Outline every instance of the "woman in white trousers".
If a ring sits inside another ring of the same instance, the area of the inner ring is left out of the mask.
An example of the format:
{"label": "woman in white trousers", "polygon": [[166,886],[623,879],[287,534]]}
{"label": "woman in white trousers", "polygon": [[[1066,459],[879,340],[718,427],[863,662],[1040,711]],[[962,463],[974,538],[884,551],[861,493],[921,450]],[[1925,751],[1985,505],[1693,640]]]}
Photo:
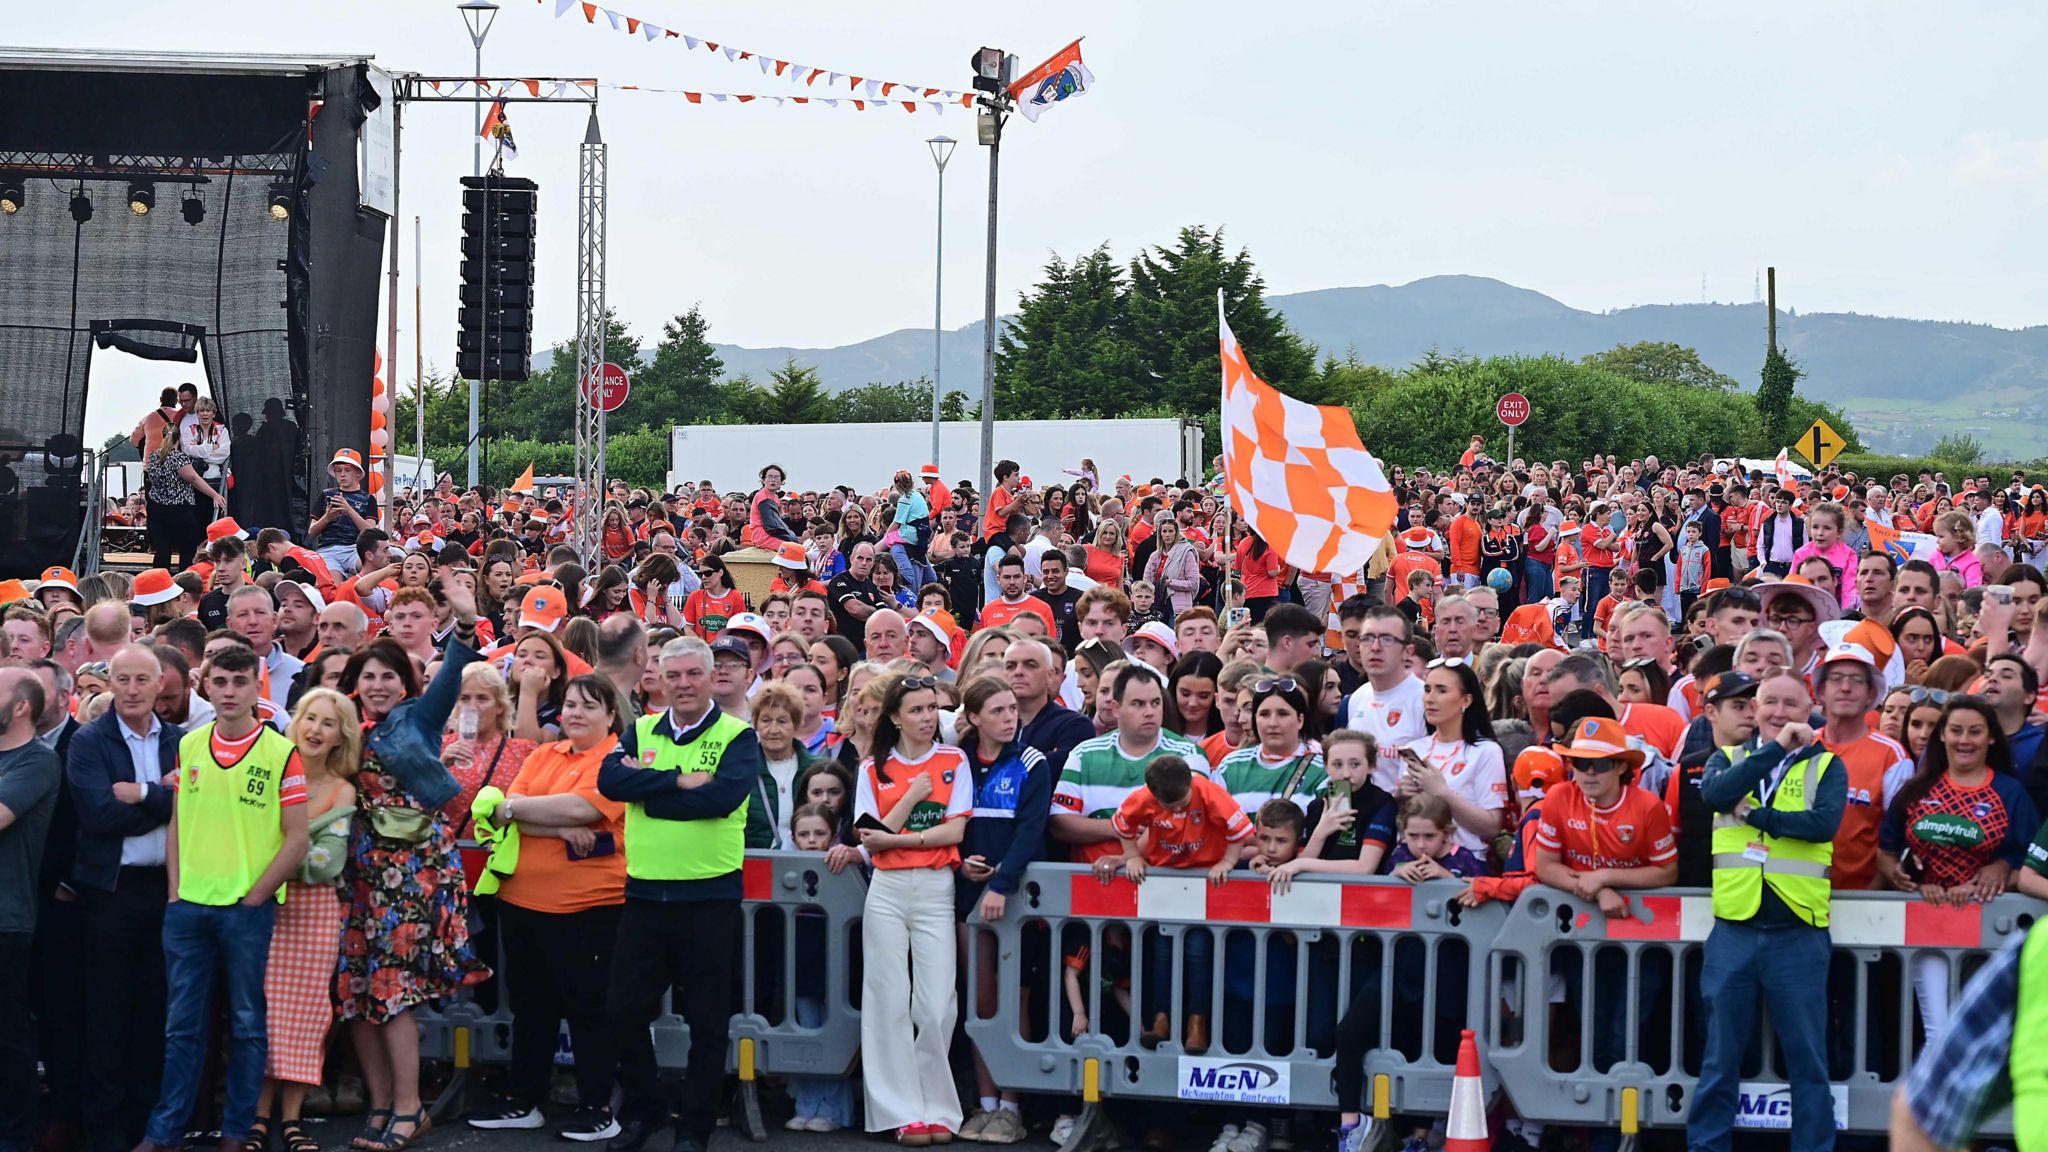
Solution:
{"label": "woman in white trousers", "polygon": [[856,820],[873,819],[858,831],[873,868],[863,920],[864,979],[861,1020],[867,1131],[896,1131],[899,1144],[914,1146],[951,1143],[963,1120],[947,1056],[957,1013],[956,991],[957,947],[953,905],[954,873],[973,798],[973,774],[962,750],[936,742],[939,717],[935,678],[898,676],[889,680],[871,743],[871,757],[862,764],[855,801]]}

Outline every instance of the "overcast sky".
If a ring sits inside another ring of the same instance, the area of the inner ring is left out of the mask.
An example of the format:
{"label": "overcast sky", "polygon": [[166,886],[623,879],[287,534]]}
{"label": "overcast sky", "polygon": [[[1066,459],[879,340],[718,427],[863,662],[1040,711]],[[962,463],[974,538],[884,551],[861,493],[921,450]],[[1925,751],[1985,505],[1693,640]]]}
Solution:
{"label": "overcast sky", "polygon": [[[1107,241],[1120,256],[1192,222],[1220,226],[1254,254],[1272,292],[1409,281],[1446,272],[1492,276],[1588,309],[1701,299],[1750,300],[1758,266],[1778,265],[1782,302],[1793,307],[2027,325],[2048,320],[2042,220],[2048,185],[2048,130],[2040,125],[2048,31],[2036,3],[1414,3],[1041,0],[1008,4],[612,0],[621,13],[831,71],[964,88],[968,53],[982,43],[1008,48],[1029,67],[1080,34],[1098,87],[1034,125],[1016,119],[1005,139],[998,280],[1000,308],[1010,310],[1050,253],[1071,255]],[[832,346],[931,322],[935,175],[922,139],[941,132],[963,141],[947,172],[945,324],[959,326],[982,312],[987,171],[971,114],[688,104],[679,96],[605,91],[600,116],[610,148],[610,303],[652,342],[664,317],[701,302],[719,342]],[[355,0],[345,3],[70,1],[12,9],[3,37],[17,45],[373,54],[388,69],[468,74],[471,46],[452,2]],[[771,95],[800,91],[744,62],[553,16],[554,0],[507,0],[484,49],[487,75],[594,76],[609,82]],[[402,382],[411,374],[414,214],[425,228],[425,352],[430,369],[453,361],[459,177],[471,170],[468,106],[414,106],[406,120],[402,199]],[[578,107],[513,106],[521,173],[542,185],[540,342],[567,339],[572,324]],[[96,402],[94,432],[111,427]]]}

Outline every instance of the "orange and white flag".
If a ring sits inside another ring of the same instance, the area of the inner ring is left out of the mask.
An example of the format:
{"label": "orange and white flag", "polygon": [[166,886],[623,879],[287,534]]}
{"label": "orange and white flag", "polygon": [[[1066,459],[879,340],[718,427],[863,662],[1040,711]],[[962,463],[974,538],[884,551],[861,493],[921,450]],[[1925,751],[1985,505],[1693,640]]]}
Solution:
{"label": "orange and white flag", "polygon": [[1364,448],[1347,407],[1312,405],[1287,396],[1255,376],[1228,323],[1221,290],[1218,295],[1222,372],[1222,427],[1226,486],[1233,508],[1288,564],[1305,572],[1348,575],[1363,568],[1395,521],[1398,506],[1379,461]]}
{"label": "orange and white flag", "polygon": [[1782,447],[1774,460],[1774,469],[1775,477],[1780,487],[1797,495],[1799,491],[1798,479],[1794,473],[1789,458],[1789,450]]}

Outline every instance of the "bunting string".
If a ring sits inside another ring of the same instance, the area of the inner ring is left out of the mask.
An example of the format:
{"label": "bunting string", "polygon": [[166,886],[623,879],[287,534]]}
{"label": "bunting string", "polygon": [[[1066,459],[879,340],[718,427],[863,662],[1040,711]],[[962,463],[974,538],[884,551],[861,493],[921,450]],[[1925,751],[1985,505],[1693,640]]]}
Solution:
{"label": "bunting string", "polygon": [[429,82],[436,94],[459,97],[466,91],[493,99],[510,95],[522,88],[538,99],[545,88],[550,96],[560,97],[572,88],[587,95],[598,89],[680,95],[690,104],[747,104],[816,106],[850,109],[854,111],[889,110],[939,113],[954,105],[971,107],[974,93],[956,93],[952,100],[894,99],[882,100],[851,96],[752,94],[729,93],[617,83],[520,79],[493,85],[473,80],[441,80]]}
{"label": "bunting string", "polygon": [[[971,92],[878,79],[862,74],[819,68],[696,35],[662,27],[585,0],[552,0],[557,20],[578,12],[589,26],[597,26],[600,15],[612,30],[649,41],[681,40],[688,50],[704,49],[733,63],[755,62],[761,73],[825,93],[835,91],[842,80],[846,83],[846,92],[860,97],[855,104],[912,105],[938,100],[942,104],[958,103],[970,107],[974,96]],[[744,98],[727,93],[731,99],[776,99],[768,96]],[[804,97],[804,101],[818,101],[817,95]],[[535,0],[542,5],[551,0]]]}

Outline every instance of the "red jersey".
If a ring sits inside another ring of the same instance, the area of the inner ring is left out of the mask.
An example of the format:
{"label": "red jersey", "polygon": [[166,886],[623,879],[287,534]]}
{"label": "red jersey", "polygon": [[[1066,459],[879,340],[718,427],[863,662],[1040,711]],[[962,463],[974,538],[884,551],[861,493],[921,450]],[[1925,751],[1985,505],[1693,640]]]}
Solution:
{"label": "red jersey", "polygon": [[1594,808],[1576,783],[1568,781],[1552,786],[1541,801],[1536,843],[1545,852],[1556,857],[1574,871],[1647,867],[1674,862],[1678,857],[1669,815],[1664,803],[1649,791],[1634,785],[1625,785],[1615,803],[1606,809]]}
{"label": "red jersey", "polygon": [[1847,772],[1847,796],[1842,822],[1836,835],[1831,866],[1831,887],[1836,890],[1868,890],[1875,885],[1877,878],[1875,859],[1881,827],[1893,795],[1914,770],[1912,762],[1901,744],[1870,730],[1856,740],[1837,746],[1822,739]]}
{"label": "red jersey", "polygon": [[983,608],[979,620],[978,627],[986,628],[1006,626],[1020,616],[1028,614],[1035,615],[1044,620],[1048,635],[1057,636],[1057,627],[1050,608],[1044,601],[1032,596],[1027,596],[1015,604],[1002,599],[993,600]]}
{"label": "red jersey", "polygon": [[683,608],[683,616],[686,624],[708,643],[716,638],[730,618],[746,611],[744,596],[734,588],[721,596],[712,595],[701,587],[689,595]]}

